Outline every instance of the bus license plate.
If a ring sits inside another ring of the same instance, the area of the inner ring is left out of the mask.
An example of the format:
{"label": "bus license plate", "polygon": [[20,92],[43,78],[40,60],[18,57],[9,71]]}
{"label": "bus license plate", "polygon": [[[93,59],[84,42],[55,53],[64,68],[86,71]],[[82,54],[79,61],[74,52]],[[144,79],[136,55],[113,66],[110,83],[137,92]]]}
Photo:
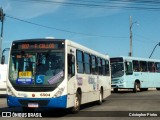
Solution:
{"label": "bus license plate", "polygon": [[38,108],[39,107],[38,103],[28,103],[28,107],[31,108]]}

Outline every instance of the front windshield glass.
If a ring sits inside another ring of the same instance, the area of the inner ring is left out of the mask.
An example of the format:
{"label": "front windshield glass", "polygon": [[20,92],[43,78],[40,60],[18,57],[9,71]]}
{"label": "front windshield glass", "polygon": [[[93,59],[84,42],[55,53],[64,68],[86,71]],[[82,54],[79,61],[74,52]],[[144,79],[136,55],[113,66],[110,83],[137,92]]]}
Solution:
{"label": "front windshield glass", "polygon": [[112,78],[121,77],[124,75],[124,66],[123,62],[115,62],[111,64],[112,76]]}
{"label": "front windshield glass", "polygon": [[38,88],[38,87],[42,88],[46,86],[50,86],[51,87],[56,86],[60,84],[64,78],[64,51],[62,50],[45,50],[36,52],[34,51],[28,50],[24,51],[12,51],[10,59],[9,79],[12,84],[18,87],[18,86],[22,86],[26,87],[26,86],[30,87],[34,87]]}

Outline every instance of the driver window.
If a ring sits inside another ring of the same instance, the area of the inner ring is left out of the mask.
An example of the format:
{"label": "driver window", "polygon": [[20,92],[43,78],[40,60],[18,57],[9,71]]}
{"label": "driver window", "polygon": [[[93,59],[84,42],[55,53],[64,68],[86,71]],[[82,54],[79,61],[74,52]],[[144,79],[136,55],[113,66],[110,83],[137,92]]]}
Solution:
{"label": "driver window", "polygon": [[68,72],[69,78],[75,75],[75,59],[74,55],[68,54]]}
{"label": "driver window", "polygon": [[126,70],[126,74],[129,75],[133,74],[132,66],[132,62],[126,61],[125,64]]}

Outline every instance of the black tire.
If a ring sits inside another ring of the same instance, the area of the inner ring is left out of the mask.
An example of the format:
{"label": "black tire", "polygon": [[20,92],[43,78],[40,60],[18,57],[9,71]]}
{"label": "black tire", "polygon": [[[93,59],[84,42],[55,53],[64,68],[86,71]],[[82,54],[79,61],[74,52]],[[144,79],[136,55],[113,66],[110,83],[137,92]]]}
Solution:
{"label": "black tire", "polygon": [[115,88],[113,89],[116,94],[118,92],[118,88]]}
{"label": "black tire", "polygon": [[135,82],[133,90],[134,93],[138,93],[137,92],[140,87],[140,84],[137,82]]}
{"label": "black tire", "polygon": [[79,93],[77,91],[76,96],[74,101],[74,105],[71,109],[71,112],[74,113],[78,113],[80,109],[81,101],[81,97]]}
{"label": "black tire", "polygon": [[148,91],[148,88],[140,88],[140,91]]}
{"label": "black tire", "polygon": [[156,88],[156,90],[160,90],[160,88]]}
{"label": "black tire", "polygon": [[101,105],[103,101],[103,92],[101,88],[99,95],[99,100],[97,102],[98,105]]}

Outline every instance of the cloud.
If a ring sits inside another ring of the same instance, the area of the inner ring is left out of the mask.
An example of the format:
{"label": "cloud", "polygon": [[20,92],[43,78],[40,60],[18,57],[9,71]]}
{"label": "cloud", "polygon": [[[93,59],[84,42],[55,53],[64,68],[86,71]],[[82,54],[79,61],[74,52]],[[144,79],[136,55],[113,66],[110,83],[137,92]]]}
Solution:
{"label": "cloud", "polygon": [[[75,18],[81,18],[100,17],[107,16],[118,13],[118,12],[122,11],[123,7],[127,6],[130,3],[126,3],[128,2],[122,4],[121,2],[117,1],[107,1],[103,2],[99,1],[95,2],[95,3],[91,1],[88,3],[89,2],[79,1],[60,0],[49,0],[51,1],[59,3],[59,4],[55,4],[51,2],[46,2],[31,0],[1,0],[0,3],[2,6],[6,14],[7,13],[9,15],[15,16],[15,17],[23,19],[28,19],[37,17],[50,13],[60,12],[62,16],[69,15],[70,15]],[[66,3],[72,3],[70,4],[64,4]],[[82,4],[80,5],[75,5],[77,4]],[[60,4],[61,2],[63,4]],[[88,7],[86,6],[89,5]],[[56,13],[55,15],[57,15]],[[96,6],[97,5],[99,6]]]}
{"label": "cloud", "polygon": [[[47,3],[38,1],[34,2],[36,1],[19,0],[18,1],[16,0],[15,1],[9,0],[3,0],[3,2],[1,1],[0,3],[6,14],[17,17],[17,18],[26,19],[34,18],[42,15],[55,12],[55,11],[61,6],[57,4]],[[62,2],[66,1],[64,0],[58,0],[56,1]],[[57,0],[52,0],[55,1]]]}

